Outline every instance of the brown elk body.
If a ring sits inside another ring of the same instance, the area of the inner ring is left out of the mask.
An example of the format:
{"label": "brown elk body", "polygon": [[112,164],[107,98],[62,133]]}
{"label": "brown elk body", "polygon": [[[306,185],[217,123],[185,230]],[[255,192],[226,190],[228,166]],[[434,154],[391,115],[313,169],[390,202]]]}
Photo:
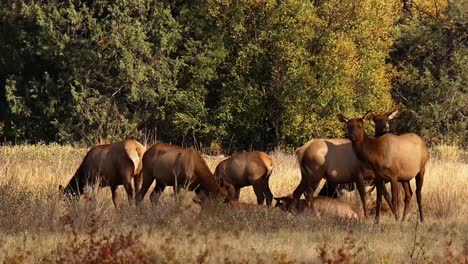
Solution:
{"label": "brown elk body", "polygon": [[195,190],[197,194],[201,191],[210,194],[225,194],[216,180],[202,156],[197,150],[190,148],[183,148],[178,146],[162,143],[155,143],[146,151],[143,157],[143,182],[140,191],[137,196],[137,204],[141,203],[149,188],[154,181],[156,181],[155,187],[150,195],[150,199],[153,204],[157,204],[160,196],[166,186],[173,186],[176,193],[179,188],[185,187],[189,190]]}
{"label": "brown elk body", "polygon": [[262,205],[266,199],[266,205],[270,206],[273,200],[273,196],[269,187],[269,178],[273,170],[273,162],[270,156],[263,152],[255,151],[253,152],[245,152],[231,157],[220,162],[217,166],[214,174],[233,201],[239,201],[240,189],[244,187],[252,185],[257,198],[257,203]]}
{"label": "brown elk body", "polygon": [[[308,200],[304,199],[300,199],[296,207],[294,207],[297,212],[306,214],[311,213],[316,216],[324,216],[337,217],[343,219],[350,219],[359,220],[363,219],[363,215],[359,213],[354,209],[352,204],[341,200],[327,197],[315,197]],[[289,196],[286,197],[276,198],[275,199],[277,202],[275,206],[283,210],[288,210],[291,206],[289,205],[293,202],[293,198]]]}
{"label": "brown elk body", "polygon": [[392,193],[392,204],[395,209],[395,218],[399,220],[399,213],[397,209],[398,195],[398,182],[403,182],[405,191],[405,204],[403,216],[403,220],[405,220],[408,212],[409,204],[412,194],[409,182],[411,179],[416,178],[416,193],[419,210],[420,222],[424,221],[421,197],[421,192],[425,171],[425,167],[428,157],[426,145],[423,139],[414,133],[409,133],[401,135],[386,134],[378,138],[369,137],[365,132],[364,127],[364,123],[373,118],[373,114],[369,112],[362,118],[348,119],[342,115],[338,115],[338,119],[346,124],[347,128],[347,136],[352,142],[353,150],[361,161],[371,167],[375,175],[377,191],[376,222],[379,221],[384,182],[390,182]]}
{"label": "brown elk body", "polygon": [[[374,136],[377,137],[381,136],[389,132],[390,126],[390,121],[394,119],[398,113],[397,108],[388,112],[379,114],[375,114],[373,117],[375,132]],[[318,195],[323,196],[334,198],[338,198],[338,194],[339,190],[344,189],[352,190],[354,187],[348,184],[342,185],[335,184],[330,182],[325,182],[327,183],[323,186]],[[364,166],[362,169],[364,174],[364,179],[369,183],[369,179],[373,179],[373,171],[369,168]],[[388,205],[391,206],[391,202],[388,193],[385,188],[384,195],[386,199]],[[373,184],[373,189],[375,186]]]}
{"label": "brown elk body", "polygon": [[[365,197],[364,180],[370,180],[374,179],[374,174],[369,168],[365,168],[364,164],[360,162],[353,150],[351,141],[347,139],[315,139],[308,142],[296,150],[296,154],[301,170],[301,182],[293,193],[293,197],[296,204],[303,193],[305,193],[306,197],[312,197],[315,190],[322,179],[326,179],[328,183],[334,185],[338,184],[355,183],[358,190],[363,207],[364,215],[367,216]],[[389,127],[388,122],[395,117],[397,110],[376,116],[376,134],[385,134]],[[385,198],[390,205],[390,198],[388,193],[385,188]]]}
{"label": "brown elk body", "polygon": [[60,185],[60,189],[66,194],[77,197],[83,193],[86,186],[91,186],[97,183],[99,187],[105,187],[110,186],[112,194],[112,199],[115,206],[117,206],[116,201],[116,190],[119,185],[123,185],[126,191],[130,204],[134,196],[134,191],[131,184],[132,179],[134,179],[135,193],[137,193],[141,184],[142,157],[145,150],[144,146],[135,140],[125,140],[116,143],[99,145],[95,146],[88,151],[81,164],[74,175],[65,188]]}

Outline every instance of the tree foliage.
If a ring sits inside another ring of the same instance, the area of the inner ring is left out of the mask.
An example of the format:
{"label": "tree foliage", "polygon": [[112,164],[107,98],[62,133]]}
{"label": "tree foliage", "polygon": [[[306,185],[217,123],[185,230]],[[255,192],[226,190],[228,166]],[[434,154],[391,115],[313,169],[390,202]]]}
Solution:
{"label": "tree foliage", "polygon": [[393,92],[395,100],[403,106],[404,110],[398,121],[398,132],[418,131],[428,140],[468,146],[468,136],[466,132],[468,127],[468,41],[468,21],[466,15],[468,11],[468,1],[414,1],[411,6],[412,10],[411,14],[404,22],[399,25],[394,48],[392,52],[392,63],[398,68],[398,74],[393,81]]}
{"label": "tree foliage", "polygon": [[[35,1],[18,0],[0,2],[0,132],[2,140],[18,142],[83,142],[92,145],[102,138],[111,141],[127,137],[144,137],[182,144],[200,144],[206,146],[212,142],[218,142],[227,149],[269,149],[281,145],[298,145],[313,137],[343,137],[343,129],[335,117],[339,111],[354,117],[368,110],[380,111],[392,107],[394,99],[405,106],[398,129],[422,133],[431,137],[435,130],[449,138],[463,141],[458,132],[466,125],[466,109],[461,109],[466,97],[466,53],[463,40],[463,9],[441,4],[434,8],[425,7],[424,1],[410,1],[410,14],[405,14],[400,1],[347,0],[343,1],[212,0],[202,1],[170,0],[105,1],[101,0]],[[438,126],[433,128],[425,118],[437,114]],[[447,113],[445,104],[455,95],[457,101]],[[444,97],[443,102],[435,104],[437,95],[438,90]],[[432,99],[421,99],[422,90]],[[448,31],[453,42],[447,42]],[[441,55],[443,60],[435,61]]]}
{"label": "tree foliage", "polygon": [[4,89],[6,108],[2,109],[2,114],[5,118],[4,131],[6,137],[20,140],[39,141],[37,140],[66,142],[83,140],[89,143],[97,141],[100,137],[112,139],[128,136],[140,121],[165,117],[160,105],[176,88],[177,63],[170,56],[179,38],[179,28],[166,7],[157,1],[118,1],[109,5],[107,1],[69,1],[25,2],[17,1],[1,5],[2,30],[1,35],[2,56],[0,80]]}

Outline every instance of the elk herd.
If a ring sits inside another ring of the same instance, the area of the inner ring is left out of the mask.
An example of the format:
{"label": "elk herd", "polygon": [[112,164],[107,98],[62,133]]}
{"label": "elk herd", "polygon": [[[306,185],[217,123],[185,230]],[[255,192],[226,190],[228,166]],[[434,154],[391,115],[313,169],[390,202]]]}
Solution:
{"label": "elk herd", "polygon": [[[185,148],[159,142],[152,145],[147,149],[137,141],[130,139],[115,143],[95,146],[88,151],[81,164],[66,187],[59,186],[62,194],[69,198],[78,198],[88,185],[111,188],[113,204],[116,206],[116,190],[119,185],[123,185],[130,204],[140,205],[154,181],[156,185],[149,195],[149,200],[153,205],[157,204],[160,196],[167,186],[171,186],[176,194],[183,188],[193,191],[198,195],[194,201],[203,205],[206,200],[222,201],[229,204],[236,204],[239,199],[241,187],[252,186],[259,205],[271,206],[274,199],[276,207],[286,211],[301,213],[311,213],[315,215],[327,215],[348,219],[362,219],[368,215],[366,203],[366,185],[373,185],[377,190],[375,220],[379,221],[383,195],[396,220],[399,220],[398,200],[400,182],[404,192],[404,208],[402,220],[406,220],[412,194],[410,180],[416,178],[416,193],[420,222],[424,221],[421,197],[421,192],[428,155],[424,140],[416,134],[411,133],[396,135],[389,133],[389,121],[395,117],[398,109],[387,113],[377,114],[368,111],[362,118],[347,118],[339,113],[338,120],[345,124],[347,139],[312,139],[295,151],[301,174],[301,181],[291,195],[274,198],[269,186],[269,180],[274,168],[272,158],[264,152],[257,151],[241,153],[221,161],[213,174],[200,152],[192,148]],[[359,194],[363,210],[357,210],[348,202],[330,197],[317,196],[313,195],[323,179],[334,189],[346,184],[354,184]],[[367,135],[364,126],[369,120],[373,120],[375,131],[374,137]],[[384,184],[389,182],[391,186],[391,198]]]}

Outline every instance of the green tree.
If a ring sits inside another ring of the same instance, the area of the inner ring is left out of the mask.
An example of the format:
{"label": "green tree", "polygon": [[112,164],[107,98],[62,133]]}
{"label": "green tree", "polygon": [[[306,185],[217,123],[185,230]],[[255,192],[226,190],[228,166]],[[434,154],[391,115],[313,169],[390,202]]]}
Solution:
{"label": "green tree", "polygon": [[334,116],[341,111],[351,115],[360,114],[366,110],[388,108],[392,103],[390,92],[391,65],[386,64],[387,52],[392,45],[394,24],[398,18],[398,7],[395,2],[355,1],[329,1],[319,4],[302,1],[229,1],[211,1],[209,11],[222,35],[225,45],[229,51],[223,71],[223,83],[217,115],[222,117],[228,125],[229,136],[223,139],[243,148],[267,148],[287,144],[297,145],[312,137],[330,137],[342,135],[341,126]]}
{"label": "green tree", "polygon": [[16,4],[3,3],[1,9],[3,13],[2,51],[3,57],[0,78],[4,83],[7,106],[3,111],[6,118],[5,135],[19,140],[72,142],[80,139],[93,144],[100,138],[116,139],[128,136],[142,120],[159,119],[164,120],[164,103],[175,88],[177,69],[177,61],[170,57],[176,42],[179,38],[179,30],[168,9],[157,1],[147,1],[117,1],[111,4],[106,1],[93,1],[90,5],[85,1],[51,1],[44,3],[24,2],[20,1]]}
{"label": "green tree", "polygon": [[0,132],[8,140],[75,142],[95,143],[102,138],[112,141],[125,137],[146,135],[165,141],[189,145],[196,143],[205,146],[216,140],[232,150],[251,149],[269,149],[281,145],[298,145],[313,137],[342,137],[342,128],[335,116],[339,111],[351,116],[360,115],[367,110],[388,109],[392,104],[390,93],[393,67],[386,62],[394,35],[394,26],[399,17],[400,1],[339,1],[216,0],[201,1],[173,0],[102,1],[54,1],[44,2],[14,1],[1,3],[0,59]]}
{"label": "green tree", "polygon": [[466,1],[449,1],[447,7],[442,9],[429,6],[425,10],[423,4],[413,5],[413,8],[417,8],[398,28],[398,33],[392,55],[392,63],[397,67],[398,72],[393,81],[393,93],[395,100],[403,106],[402,113],[397,122],[397,129],[400,133],[409,132],[420,132],[426,140],[436,142],[443,141],[450,144],[459,144],[468,147],[468,136],[466,132],[468,123],[468,75],[468,51],[467,47],[468,39],[466,34],[468,30],[466,12],[468,12]]}

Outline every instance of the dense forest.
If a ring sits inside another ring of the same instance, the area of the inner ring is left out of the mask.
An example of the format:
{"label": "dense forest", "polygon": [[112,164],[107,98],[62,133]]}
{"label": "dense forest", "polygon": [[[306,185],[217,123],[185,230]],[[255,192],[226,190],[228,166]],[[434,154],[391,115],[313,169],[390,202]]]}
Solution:
{"label": "dense forest", "polygon": [[468,84],[468,1],[418,0],[284,0],[131,0],[85,0],[11,1],[0,2],[0,137],[2,143],[27,143],[48,142],[94,144],[102,140],[113,141],[129,137],[228,150],[257,149],[267,150],[279,146],[297,146],[309,139],[320,137],[342,137],[344,131],[335,114],[342,113],[351,117],[361,116],[369,109],[380,113],[397,106],[401,112],[392,125],[394,133],[415,132],[420,134],[431,144],[440,142],[468,147]]}

